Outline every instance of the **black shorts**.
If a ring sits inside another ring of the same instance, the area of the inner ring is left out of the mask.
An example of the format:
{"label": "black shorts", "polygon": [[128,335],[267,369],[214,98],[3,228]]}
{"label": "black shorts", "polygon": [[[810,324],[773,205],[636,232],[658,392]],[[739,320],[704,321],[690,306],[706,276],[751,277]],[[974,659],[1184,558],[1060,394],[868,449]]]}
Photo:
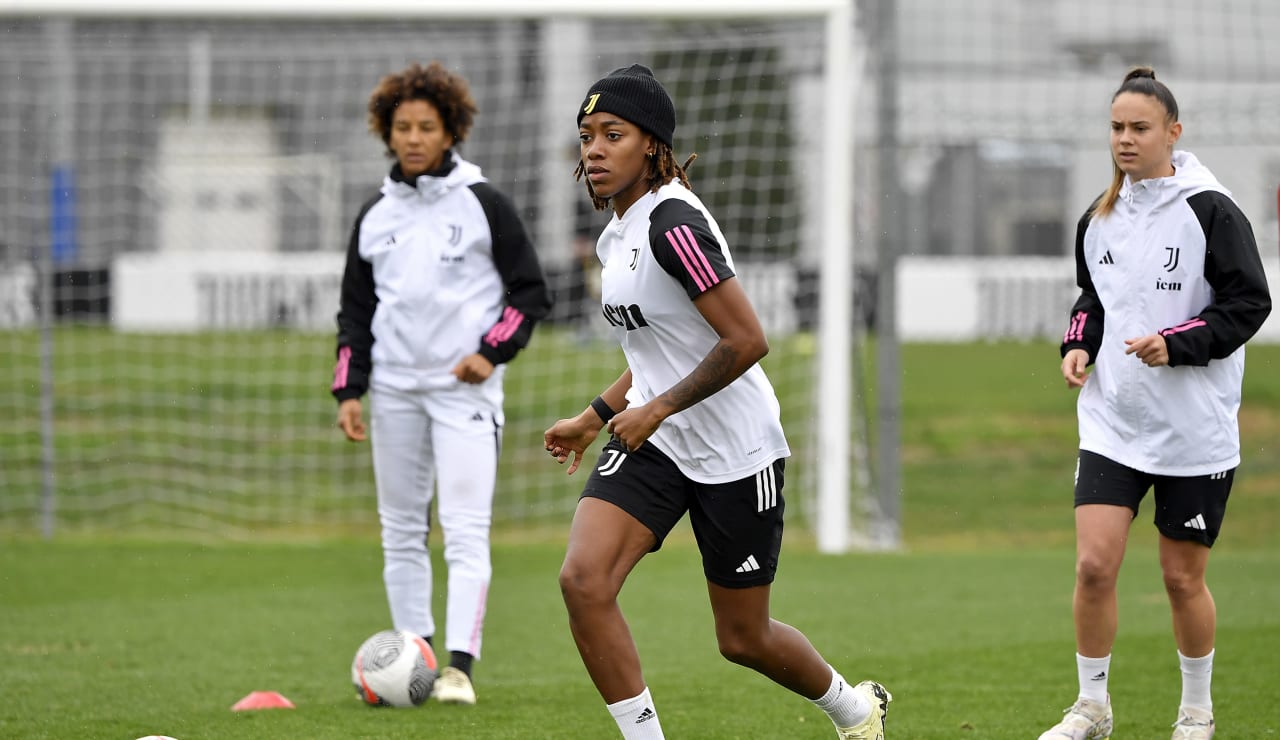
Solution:
{"label": "black shorts", "polygon": [[1081,450],[1078,459],[1074,495],[1075,506],[1086,504],[1106,504],[1127,506],[1137,515],[1140,503],[1148,490],[1154,487],[1155,512],[1154,522],[1159,532],[1170,539],[1197,541],[1211,548],[1219,533],[1236,469],[1196,477],[1179,477],[1150,474],[1127,467],[1101,455]]}
{"label": "black shorts", "polygon": [[652,531],[656,539],[653,551],[659,550],[665,538],[687,510],[701,555],[706,580],[726,588],[744,588],[772,583],[776,574],[783,532],[783,459],[776,460],[762,471],[744,479],[722,484],[697,483],[684,475],[670,458],[648,442],[629,454],[615,439],[607,443],[581,494],[616,504]]}

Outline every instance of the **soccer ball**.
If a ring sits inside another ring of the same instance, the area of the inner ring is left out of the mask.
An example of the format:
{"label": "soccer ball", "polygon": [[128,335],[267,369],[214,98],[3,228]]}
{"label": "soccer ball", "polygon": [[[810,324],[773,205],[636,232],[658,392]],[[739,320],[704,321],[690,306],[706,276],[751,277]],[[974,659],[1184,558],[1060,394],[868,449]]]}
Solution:
{"label": "soccer ball", "polygon": [[431,646],[420,636],[399,630],[385,630],[372,635],[357,650],[352,663],[351,676],[357,695],[367,704],[374,706],[408,707],[422,705],[430,696],[437,674],[437,662]]}

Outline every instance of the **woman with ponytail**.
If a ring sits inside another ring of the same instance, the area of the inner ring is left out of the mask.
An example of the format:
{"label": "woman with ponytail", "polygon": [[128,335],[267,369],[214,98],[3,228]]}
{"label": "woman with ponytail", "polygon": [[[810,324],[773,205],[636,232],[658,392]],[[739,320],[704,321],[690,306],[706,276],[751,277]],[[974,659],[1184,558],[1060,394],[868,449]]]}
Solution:
{"label": "woman with ponytail", "polygon": [[[831,719],[841,739],[883,740],[889,693],[875,681],[847,684],[798,629],[771,618],[770,595],[782,542],[784,462],[789,453],[773,388],[758,363],[769,348],[758,318],[735,274],[734,263],[720,228],[690,185],[672,150],[675,122],[674,103],[648,68],[636,65],[616,70],[593,85],[578,108],[580,155],[577,176],[586,176],[588,193],[597,210],[612,209],[613,216],[596,244],[602,267],[602,314],[622,347],[628,368],[575,418],[558,420],[545,434],[545,449],[572,474],[603,427],[611,436],[589,477],[574,514],[560,584],[574,638],[589,675],[626,740],[663,738],[659,716],[641,671],[638,652],[616,599],[626,579],[645,554],[655,551],[687,511],[699,547],[721,655],[810,700]],[[847,619],[859,619],[854,606]]]}
{"label": "woman with ponytail", "polygon": [[[1118,621],[1116,583],[1131,525],[1148,490],[1153,490],[1160,559],[1182,677],[1182,693],[1172,736],[1176,740],[1208,740],[1216,731],[1210,692],[1217,611],[1204,578],[1210,550],[1219,533],[1240,454],[1238,423],[1246,341],[1260,328],[1272,305],[1251,226],[1226,189],[1190,152],[1174,149],[1183,130],[1174,96],[1149,67],[1130,70],[1110,103],[1113,181],[1079,221],[1075,249],[1077,282],[1080,288],[1061,347],[1061,372],[1068,388],[1078,389],[1079,448],[1074,493],[1077,551],[1073,605],[1080,695],[1061,722],[1041,735],[1040,740],[1101,740],[1110,737],[1114,721],[1108,688]],[[1150,736],[1149,730],[1134,728],[1125,735]]]}

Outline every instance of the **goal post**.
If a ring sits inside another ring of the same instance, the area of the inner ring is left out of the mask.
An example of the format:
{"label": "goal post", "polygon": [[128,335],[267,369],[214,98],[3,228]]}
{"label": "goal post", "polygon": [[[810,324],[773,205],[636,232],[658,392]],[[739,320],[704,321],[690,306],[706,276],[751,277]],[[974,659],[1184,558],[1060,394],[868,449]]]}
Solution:
{"label": "goal post", "polygon": [[[580,213],[585,197],[572,181],[572,105],[588,83],[618,64],[638,60],[652,64],[672,90],[681,120],[676,146],[701,153],[692,180],[728,233],[745,284],[769,331],[774,351],[764,364],[788,400],[783,418],[795,455],[787,487],[822,552],[842,552],[875,538],[858,536],[853,497],[853,197],[856,4],[847,0],[657,0],[589,6],[560,0],[478,0],[449,4],[338,0],[119,0],[0,0],[0,20],[75,26],[77,54],[105,53],[92,68],[80,67],[62,116],[87,102],[108,130],[79,130],[70,181],[81,193],[79,261],[134,266],[140,254],[181,252],[182,219],[161,220],[109,192],[118,183],[95,169],[114,157],[112,136],[126,139],[132,113],[97,98],[118,95],[145,115],[168,117],[182,142],[205,129],[181,130],[204,119],[226,121],[237,150],[200,152],[218,159],[222,190],[192,188],[196,204],[229,203],[240,208],[227,234],[200,225],[205,240],[234,241],[243,252],[259,249],[244,233],[255,229],[270,252],[339,251],[356,205],[385,169],[359,110],[377,78],[412,60],[440,59],[461,69],[483,99],[475,133],[463,149],[524,211],[546,261],[557,270],[581,257],[573,245],[594,216]],[[121,512],[119,520],[236,532],[250,528],[360,521],[345,511],[355,497],[338,490],[307,498],[324,473],[354,487],[369,470],[358,454],[329,455],[324,441],[294,425],[314,424],[331,412],[314,386],[315,399],[265,403],[276,436],[303,440],[287,449],[267,488],[300,488],[302,496],[251,496],[268,463],[252,458],[253,437],[224,420],[215,423],[164,413],[165,404],[199,406],[208,399],[183,396],[158,337],[126,340],[160,353],[147,368],[111,366],[106,344],[59,342],[54,356],[100,351],[99,357],[67,357],[72,380],[55,383],[53,393],[71,393],[98,366],[106,386],[123,380],[153,393],[128,411],[158,456],[194,453],[200,464],[142,466],[144,481],[108,464],[108,456],[54,432],[58,468],[78,471],[58,479],[59,492],[82,481],[85,469],[109,469],[106,480],[58,498],[59,520],[90,526],[77,512]],[[531,416],[528,428],[507,428],[503,488],[529,488],[496,518],[521,521],[564,512],[571,498],[547,487],[541,473],[527,477],[518,451],[538,425],[578,409],[521,397],[522,381],[508,385],[509,417]],[[324,259],[294,269],[272,259],[278,283],[217,285],[218,296],[253,290],[254,301],[285,306],[259,329],[303,331],[291,350],[327,355],[330,327],[288,302],[323,283]],[[160,193],[130,184],[137,199],[160,211],[186,192],[172,183],[200,183],[200,159],[151,158],[131,172]],[[577,374],[530,364],[540,354],[532,347],[508,377],[537,375],[530,385],[582,383],[566,393],[533,394],[578,401],[603,368]],[[241,335],[241,325],[198,325],[192,352],[262,353],[262,344]],[[540,332],[533,341],[575,356],[598,339],[562,315],[558,333]],[[133,50],[92,36],[132,19],[150,20]],[[268,34],[298,24],[264,49],[227,43],[217,30]],[[1,52],[35,68],[52,56],[47,48],[7,44]],[[285,184],[267,196],[232,181],[261,182],[261,170]],[[267,357],[262,381],[284,385],[284,359]],[[32,486],[37,472],[0,477],[0,488]],[[310,190],[295,185],[308,171],[326,173]],[[265,199],[263,229],[245,226]],[[208,362],[233,374],[239,357]],[[163,318],[184,322],[184,309],[174,303]],[[173,280],[165,295],[199,292]],[[24,506],[0,504],[0,523]],[[309,469],[301,483],[287,481],[290,471]],[[190,322],[208,320],[196,300]],[[182,452],[166,449],[164,440],[177,438]],[[220,485],[247,497],[216,495]],[[350,43],[311,45],[349,35]],[[210,369],[205,388],[220,384]]]}

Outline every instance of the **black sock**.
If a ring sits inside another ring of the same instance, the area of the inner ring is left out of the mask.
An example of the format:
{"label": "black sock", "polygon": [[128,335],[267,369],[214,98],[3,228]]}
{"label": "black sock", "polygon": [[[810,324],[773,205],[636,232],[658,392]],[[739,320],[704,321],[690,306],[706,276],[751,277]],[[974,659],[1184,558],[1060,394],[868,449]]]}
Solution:
{"label": "black sock", "polygon": [[472,670],[473,656],[468,653],[460,651],[451,651],[450,656],[450,666],[455,668],[461,671],[470,677]]}

